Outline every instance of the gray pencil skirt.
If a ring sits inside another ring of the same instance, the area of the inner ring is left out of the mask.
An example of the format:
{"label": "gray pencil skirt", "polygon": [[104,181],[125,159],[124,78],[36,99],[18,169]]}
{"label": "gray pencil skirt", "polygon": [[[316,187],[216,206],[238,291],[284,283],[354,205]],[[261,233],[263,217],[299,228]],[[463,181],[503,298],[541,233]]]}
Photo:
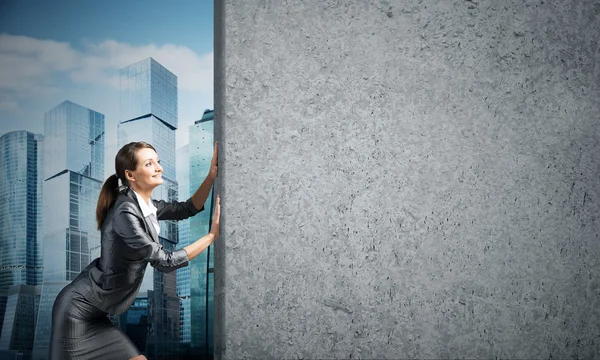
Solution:
{"label": "gray pencil skirt", "polygon": [[52,314],[52,329],[50,343],[50,360],[89,359],[129,359],[141,354],[132,341],[117,327],[109,320],[108,314],[96,308],[79,293],[70,283],[59,294],[54,303]]}

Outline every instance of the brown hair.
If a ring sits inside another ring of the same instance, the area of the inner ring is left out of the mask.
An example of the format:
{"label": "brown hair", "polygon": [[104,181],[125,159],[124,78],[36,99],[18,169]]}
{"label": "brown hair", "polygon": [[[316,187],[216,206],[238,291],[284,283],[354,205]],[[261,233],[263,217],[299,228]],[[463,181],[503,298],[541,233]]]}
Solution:
{"label": "brown hair", "polygon": [[130,186],[125,176],[125,170],[133,171],[137,168],[138,162],[137,154],[138,150],[145,148],[149,148],[156,151],[153,146],[145,142],[130,142],[121,148],[118,152],[115,158],[115,165],[116,173],[111,175],[103,184],[98,200],[96,214],[98,229],[101,229],[108,211],[115,201],[119,193],[119,188],[118,181],[120,178],[124,186]]}

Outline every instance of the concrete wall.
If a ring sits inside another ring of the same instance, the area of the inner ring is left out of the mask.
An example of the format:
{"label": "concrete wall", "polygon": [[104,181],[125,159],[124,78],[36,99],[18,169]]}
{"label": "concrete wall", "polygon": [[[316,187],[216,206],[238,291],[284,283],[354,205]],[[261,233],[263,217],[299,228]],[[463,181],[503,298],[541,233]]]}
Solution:
{"label": "concrete wall", "polygon": [[221,141],[221,170],[217,189],[223,196],[223,234],[216,246],[216,357],[223,359],[259,358],[600,358],[600,219],[600,5],[599,1],[447,0],[370,1],[354,0],[226,0],[216,2],[216,138]]}

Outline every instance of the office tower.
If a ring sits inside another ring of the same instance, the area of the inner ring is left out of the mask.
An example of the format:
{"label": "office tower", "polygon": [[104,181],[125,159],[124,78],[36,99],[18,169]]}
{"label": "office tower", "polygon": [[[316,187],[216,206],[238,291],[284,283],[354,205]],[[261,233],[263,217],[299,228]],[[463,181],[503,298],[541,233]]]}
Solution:
{"label": "office tower", "polygon": [[36,286],[22,284],[11,286],[7,292],[7,301],[5,315],[2,328],[4,334],[0,339],[0,349],[4,350],[8,350],[22,355],[22,359],[30,359],[32,352],[34,341],[34,329],[37,317],[41,290],[41,286]]}
{"label": "office tower", "polygon": [[[169,201],[178,200],[178,186],[175,176],[175,132],[177,128],[177,77],[152,58],[148,58],[120,70],[120,78],[121,120],[118,125],[118,143],[119,147],[133,141],[144,141],[153,145],[158,153],[163,169],[163,184],[155,189],[152,195],[153,199]],[[148,315],[149,328],[146,349],[141,349],[149,359],[172,359],[177,357],[179,346],[180,303],[176,287],[176,271],[165,273],[155,270],[149,266],[145,274],[140,291],[142,297],[147,291],[149,308]],[[176,221],[161,221],[159,239],[165,250],[174,250],[178,244],[178,229]]]}
{"label": "office tower", "polygon": [[105,120],[102,114],[69,101],[65,101],[45,114],[44,148],[46,156],[44,160],[43,229],[43,239],[42,243],[44,264],[43,282],[34,342],[34,359],[47,359],[51,329],[51,314],[54,301],[59,292],[71,281],[94,259],[100,256],[100,233],[97,229],[95,213],[98,198],[103,181],[104,167]]}
{"label": "office tower", "polygon": [[148,296],[138,296],[134,301],[134,302],[128,310],[119,316],[119,322],[121,325],[121,330],[127,334],[131,341],[135,344],[138,349],[146,349],[146,344],[148,328]]}
{"label": "office tower", "polygon": [[[25,131],[15,131],[3,135],[0,139],[0,349],[22,353],[26,358],[30,357],[33,344],[33,334],[31,330],[35,325],[35,318],[37,314],[36,302],[39,301],[39,287],[42,282],[42,262],[40,248],[40,234],[42,227],[41,197],[42,193],[43,136]],[[19,329],[14,325],[19,324]]]}
{"label": "office tower", "polygon": [[[177,270],[177,292],[180,299],[180,333],[179,338],[180,344],[179,346],[180,354],[184,359],[189,357],[189,349],[191,334],[190,282],[190,268],[187,266]],[[176,168],[177,172],[177,179],[179,186],[179,199],[186,199],[190,197],[189,172],[190,163],[189,160],[189,144],[177,149],[177,164]],[[188,245],[192,242],[190,236],[190,219],[186,219],[178,222],[179,232],[179,242],[178,249]]]}
{"label": "office tower", "polygon": [[[200,254],[190,263],[191,311],[191,340],[190,344],[191,354],[196,357],[205,356],[212,358],[213,350],[213,286],[214,282],[213,263],[213,244],[208,249]],[[189,135],[190,181],[189,179],[191,193],[202,183],[209,172],[214,148],[214,111],[206,110],[201,119],[196,121],[190,128]],[[205,204],[205,210],[190,219],[190,239],[195,240],[207,234],[211,223],[211,213],[212,191]]]}

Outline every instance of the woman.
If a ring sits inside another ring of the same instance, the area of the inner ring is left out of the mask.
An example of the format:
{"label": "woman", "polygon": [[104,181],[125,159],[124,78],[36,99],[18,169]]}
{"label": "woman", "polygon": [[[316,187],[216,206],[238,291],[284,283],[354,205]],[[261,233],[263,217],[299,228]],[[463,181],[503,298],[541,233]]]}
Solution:
{"label": "woman", "polygon": [[[88,266],[68,285],[63,289],[55,300],[52,316],[52,332],[50,342],[50,360],[81,359],[146,359],[127,336],[109,320],[107,314],[121,314],[129,308],[137,296],[148,262],[159,271],[169,272],[185,266],[219,237],[220,229],[220,196],[217,197],[210,233],[191,244],[173,252],[164,250],[158,239],[159,227],[158,220],[182,220],[201,212],[217,174],[218,142],[215,146],[209,174],[191,198],[184,202],[167,202],[150,199],[153,189],[163,183],[160,161],[154,147],[144,142],[131,142],[120,149],[115,160],[116,174],[110,176],[103,185],[99,198],[96,213],[98,228],[101,232],[101,255]],[[119,191],[118,179],[126,186]]]}

